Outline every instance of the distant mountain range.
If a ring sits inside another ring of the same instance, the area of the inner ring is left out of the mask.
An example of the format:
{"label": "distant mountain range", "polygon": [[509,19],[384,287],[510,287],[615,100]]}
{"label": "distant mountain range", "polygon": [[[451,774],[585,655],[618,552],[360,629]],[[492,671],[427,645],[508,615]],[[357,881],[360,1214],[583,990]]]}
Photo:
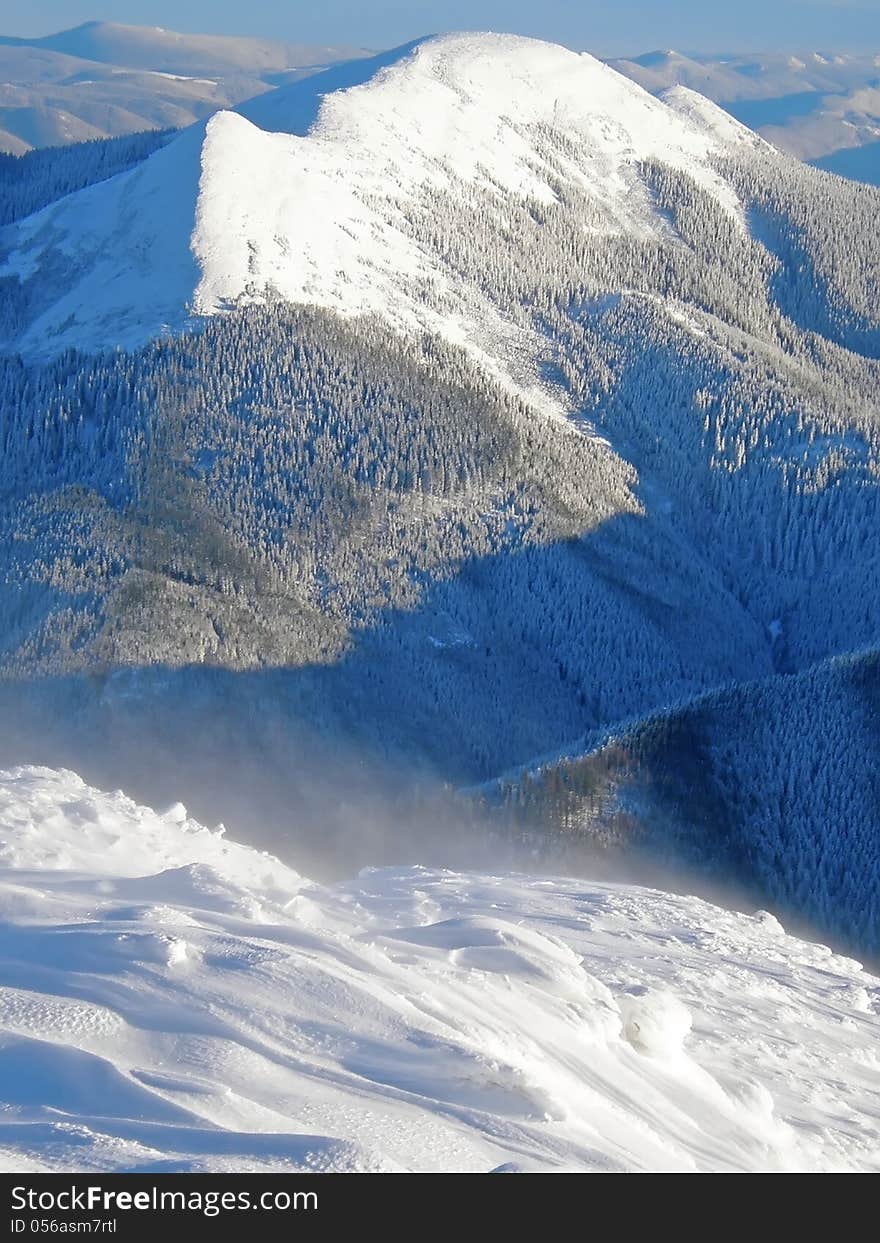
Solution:
{"label": "distant mountain range", "polygon": [[353,48],[279,43],[246,38],[180,34],[166,30],[91,21],[74,29],[37,39],[0,37],[0,150],[18,154],[30,149],[121,135],[149,129],[179,128],[279,84],[364,54]]}
{"label": "distant mountain range", "polygon": [[781,149],[831,172],[880,185],[880,49],[874,48],[862,54],[742,55],[717,56],[683,55],[674,51],[657,51],[630,59],[613,60],[608,63],[652,92],[658,94],[674,85],[685,85],[721,104],[726,110]]}

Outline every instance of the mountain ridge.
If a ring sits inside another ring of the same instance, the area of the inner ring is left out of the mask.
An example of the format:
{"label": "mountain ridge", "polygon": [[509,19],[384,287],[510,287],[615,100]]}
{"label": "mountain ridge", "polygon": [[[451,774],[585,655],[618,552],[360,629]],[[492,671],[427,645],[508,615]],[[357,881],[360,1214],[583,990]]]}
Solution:
{"label": "mountain ridge", "polygon": [[658,95],[679,83],[705,94],[780,149],[822,168],[874,185],[880,183],[880,169],[875,152],[880,131],[880,99],[877,88],[880,59],[876,52],[836,55],[805,51],[799,55],[767,54],[744,55],[736,53],[709,55],[657,52],[631,58],[614,58],[607,63]]}
{"label": "mountain ridge", "polygon": [[160,61],[167,66],[166,71],[286,70],[313,63],[323,64],[330,59],[338,60],[362,53],[360,49],[267,40],[244,36],[188,35],[158,27],[146,27],[106,21],[90,21],[73,28],[49,35],[35,38],[0,36],[0,46],[41,48],[95,63],[108,63],[130,68],[150,69]]}
{"label": "mountain ridge", "polygon": [[[591,144],[586,164],[569,163],[566,172],[589,193],[591,180],[601,208],[624,228],[652,227],[647,200],[628,211],[627,167],[662,151],[665,160],[712,184],[733,210],[734,196],[702,158],[717,140],[759,142],[719,111],[701,104],[696,125],[694,99],[679,92],[670,102],[684,105],[683,120],[589,56],[513,36],[438,36],[274,92],[236,109],[262,132],[245,130],[233,113],[218,113],[203,127],[183,135],[125,178],[87,190],[88,207],[71,199],[34,222],[37,236],[58,232],[60,248],[81,270],[92,253],[101,258],[98,285],[107,286],[108,252],[112,269],[113,242],[90,222],[125,216],[127,236],[144,236],[141,242],[120,241],[119,263],[173,245],[157,267],[182,274],[158,314],[146,309],[137,328],[139,267],[128,267],[123,301],[105,309],[94,280],[78,298],[67,289],[54,321],[74,325],[58,333],[44,313],[21,343],[56,340],[50,348],[101,346],[108,322],[132,323],[132,331],[118,338],[124,346],[140,344],[167,323],[180,326],[188,316],[257,297],[264,282],[280,297],[351,310],[387,313],[389,305],[399,305],[398,325],[419,323],[420,313],[393,277],[401,271],[450,289],[449,275],[417,253],[392,218],[415,186],[439,184],[431,161],[444,165],[443,177],[497,184],[519,195],[552,201],[548,179],[558,175],[526,133],[530,126],[558,122]],[[22,223],[0,275],[23,275],[41,261]],[[185,217],[176,237],[169,237],[165,217],[177,210],[166,195],[179,186]],[[362,204],[394,184],[383,221]],[[185,250],[190,233],[200,278],[187,290]],[[91,338],[76,327],[91,303],[99,319]],[[439,147],[425,120],[437,108],[445,126]],[[518,122],[505,118],[503,101],[512,91],[518,99]],[[142,182],[149,210],[144,216],[128,188]],[[81,218],[91,223],[82,256],[76,234]],[[303,142],[265,137],[268,129],[303,138]],[[288,169],[289,185],[275,171],[266,179],[266,170],[275,165]],[[157,293],[152,272],[146,273],[149,299]],[[544,159],[544,170],[536,177],[529,166]],[[303,260],[290,259],[292,236]],[[545,93],[551,78],[556,92],[550,105]],[[394,110],[404,98],[413,115]],[[469,86],[475,93],[459,117]],[[148,204],[159,195],[163,206],[153,211]],[[195,183],[195,207],[185,206]],[[262,159],[249,148],[262,142]],[[630,126],[615,137],[614,125]],[[348,186],[340,185],[343,164]],[[266,223],[271,209],[278,223]],[[379,247],[371,236],[384,234]]]}
{"label": "mountain ridge", "polygon": [[337,62],[367,55],[363,50],[208,36],[188,36],[102,22],[38,39],[0,37],[0,149],[19,155],[29,150],[155,129],[180,129],[216,111]]}

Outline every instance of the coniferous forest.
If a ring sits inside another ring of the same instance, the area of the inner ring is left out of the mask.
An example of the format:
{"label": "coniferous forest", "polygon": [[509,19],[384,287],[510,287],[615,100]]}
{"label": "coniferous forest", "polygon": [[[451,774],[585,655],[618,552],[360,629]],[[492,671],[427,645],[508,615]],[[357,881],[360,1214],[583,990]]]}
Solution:
{"label": "coniferous forest", "polygon": [[[737,198],[734,212],[680,168],[649,160],[632,170],[630,202],[662,223],[652,230],[611,232],[605,211],[567,175],[571,138],[547,125],[531,134],[557,172],[552,199],[500,198],[497,186],[433,182],[394,208],[396,225],[417,248],[440,257],[451,286],[418,288],[419,303],[442,315],[454,289],[467,288],[529,351],[505,358],[513,384],[438,332],[404,333],[379,316],[288,303],[270,285],[214,317],[177,326],[136,349],[32,355],[18,344],[64,273],[64,257],[29,273],[3,271],[14,235],[0,231],[0,675],[1,735],[6,758],[69,764],[88,778],[139,793],[158,781],[205,820],[250,807],[267,843],[281,835],[337,839],[339,856],[374,861],[377,837],[393,857],[398,824],[456,821],[464,832],[533,842],[554,857],[633,852],[736,885],[849,945],[880,952],[880,233],[880,191],[819,173],[767,148],[743,146],[712,165]],[[158,133],[0,159],[3,226],[143,162],[170,137]],[[528,399],[529,384],[542,385],[564,417]]]}

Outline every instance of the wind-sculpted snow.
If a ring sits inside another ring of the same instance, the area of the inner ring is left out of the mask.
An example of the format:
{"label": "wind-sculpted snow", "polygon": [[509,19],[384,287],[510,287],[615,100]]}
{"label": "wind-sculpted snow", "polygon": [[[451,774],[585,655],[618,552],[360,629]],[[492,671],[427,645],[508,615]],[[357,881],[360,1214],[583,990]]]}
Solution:
{"label": "wind-sculpted snow", "polygon": [[22,768],[0,775],[0,1100],[0,1163],[5,1170],[615,1171],[874,1170],[880,1169],[879,983],[854,961],[789,936],[768,913],[733,914],[699,900],[628,886],[513,875],[480,875],[423,869],[369,870],[348,884],[319,888],[273,858],[241,847],[191,821],[180,805],[158,815],[117,794],[101,795],[71,773]]}

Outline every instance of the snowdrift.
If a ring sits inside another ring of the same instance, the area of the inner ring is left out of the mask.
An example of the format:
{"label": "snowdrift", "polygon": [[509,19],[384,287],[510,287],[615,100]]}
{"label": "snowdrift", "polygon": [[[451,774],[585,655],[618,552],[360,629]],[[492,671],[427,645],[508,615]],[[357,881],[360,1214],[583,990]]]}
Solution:
{"label": "snowdrift", "polygon": [[856,962],[787,936],[772,914],[735,915],[698,900],[631,887],[515,875],[484,876],[418,869],[367,871],[349,884],[319,889],[274,858],[238,845],[192,821],[179,804],[160,814],[88,787],[71,772],[19,768],[0,776],[0,894],[3,946],[0,995],[0,1162],[5,1170],[732,1170],[864,1170],[880,1168],[879,986]]}

